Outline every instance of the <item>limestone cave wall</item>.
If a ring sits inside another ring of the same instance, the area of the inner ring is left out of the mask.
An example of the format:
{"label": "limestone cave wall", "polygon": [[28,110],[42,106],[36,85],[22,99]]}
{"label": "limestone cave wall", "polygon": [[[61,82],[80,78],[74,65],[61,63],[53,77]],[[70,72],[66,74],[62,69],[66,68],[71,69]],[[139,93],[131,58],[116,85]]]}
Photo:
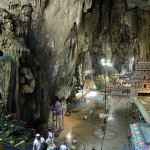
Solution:
{"label": "limestone cave wall", "polygon": [[[54,102],[56,96],[61,100],[65,100],[70,96],[71,92],[76,85],[80,86],[82,84],[81,71],[83,70],[77,68],[82,65],[82,55],[90,46],[97,37],[99,13],[99,1],[95,0],[83,0],[79,1],[75,0],[70,1],[66,0],[61,1],[59,0],[41,0],[37,1],[33,0],[29,1],[25,0],[15,0],[13,1],[5,0],[0,1],[1,6],[0,11],[0,22],[1,26],[0,33],[0,62],[1,66],[0,81],[0,102],[2,103],[1,108],[1,115],[7,114],[9,113],[18,118],[15,119],[20,119],[27,122],[30,127],[34,127],[38,130],[45,130],[47,125],[49,115],[51,111],[51,107]],[[80,77],[78,77],[77,72],[78,72]]]}
{"label": "limestone cave wall", "polygon": [[0,62],[1,66],[0,73],[0,92],[1,110],[3,110],[0,115],[10,114],[17,119],[22,120],[28,123],[30,127],[35,127],[35,124],[37,130],[41,128],[41,124],[43,127],[47,122],[48,114],[45,110],[49,110],[50,100],[49,91],[49,87],[46,76],[45,72],[42,66],[32,54],[26,43],[27,37],[28,32],[31,27],[33,7],[28,1],[1,1],[0,16],[0,22],[1,26],[0,33]]}
{"label": "limestone cave wall", "polygon": [[99,36],[98,40],[93,44],[91,53],[93,57],[97,56],[97,64],[94,62],[96,69],[99,72],[96,72],[95,76],[102,74],[101,67],[98,65],[102,65],[100,63],[100,59],[105,56],[105,58],[110,60],[113,64],[115,70],[111,73],[117,72],[115,73],[127,73],[132,71],[132,65],[135,59],[139,61],[149,61],[150,59],[149,55],[150,49],[149,50],[150,42],[149,35],[150,29],[149,20],[150,14],[149,10],[150,2],[146,1],[122,0],[117,0],[111,1],[105,0],[107,1],[101,1],[100,10]]}
{"label": "limestone cave wall", "polygon": [[[65,100],[69,97],[76,86],[83,86],[85,77],[92,66],[92,76],[95,78],[99,78],[103,71],[103,68],[100,63],[100,59],[104,56],[113,62],[114,69],[107,72],[117,72],[119,73],[132,71],[132,61],[133,57],[139,59],[139,61],[149,61],[149,34],[150,30],[149,21],[149,10],[150,2],[143,0],[111,0],[39,0],[11,0],[0,0],[0,22],[1,26],[0,31],[0,99],[1,116],[5,113],[17,114],[18,119],[25,121],[31,126],[39,130],[42,128],[45,129],[47,125],[49,115],[51,111],[51,107],[55,101],[56,96],[60,101]],[[90,66],[85,66],[90,63]]]}

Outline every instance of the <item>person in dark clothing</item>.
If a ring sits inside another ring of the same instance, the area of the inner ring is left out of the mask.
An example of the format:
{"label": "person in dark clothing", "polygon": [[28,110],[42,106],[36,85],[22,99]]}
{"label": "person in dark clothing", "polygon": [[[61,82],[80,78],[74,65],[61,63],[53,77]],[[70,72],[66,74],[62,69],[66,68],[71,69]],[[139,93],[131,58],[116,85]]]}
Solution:
{"label": "person in dark clothing", "polygon": [[93,146],[92,150],[96,150]]}
{"label": "person in dark clothing", "polygon": [[136,119],[136,115],[134,113],[133,117],[135,121]]}
{"label": "person in dark clothing", "polygon": [[125,115],[125,119],[127,119],[127,113],[123,114]]}
{"label": "person in dark clothing", "polygon": [[40,150],[47,150],[47,146],[48,147],[47,143],[43,142],[45,143],[41,143]]}
{"label": "person in dark clothing", "polygon": [[125,144],[124,146],[124,150],[127,150],[127,148]]}

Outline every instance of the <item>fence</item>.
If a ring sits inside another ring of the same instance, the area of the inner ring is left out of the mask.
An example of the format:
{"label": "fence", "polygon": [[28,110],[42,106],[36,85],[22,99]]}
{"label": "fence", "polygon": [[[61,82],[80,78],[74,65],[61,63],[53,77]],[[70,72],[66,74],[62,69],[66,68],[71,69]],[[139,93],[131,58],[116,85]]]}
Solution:
{"label": "fence", "polygon": [[20,143],[16,144],[14,143],[16,142],[10,141],[11,142],[3,141],[1,138],[0,140],[0,150],[32,150],[32,145],[30,144],[26,144],[25,141],[21,141]]}

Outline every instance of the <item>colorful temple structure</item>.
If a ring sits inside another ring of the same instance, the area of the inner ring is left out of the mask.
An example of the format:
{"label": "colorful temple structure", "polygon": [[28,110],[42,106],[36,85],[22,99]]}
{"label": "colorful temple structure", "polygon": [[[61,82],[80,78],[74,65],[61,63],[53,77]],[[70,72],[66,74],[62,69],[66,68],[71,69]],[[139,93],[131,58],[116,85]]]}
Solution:
{"label": "colorful temple structure", "polygon": [[134,124],[130,124],[130,149],[133,150],[149,150],[150,148],[150,124],[144,123],[132,123]]}
{"label": "colorful temple structure", "polygon": [[150,62],[139,62],[136,64],[135,71],[132,81],[131,85],[131,89],[132,95],[134,98],[134,96],[138,97],[136,96],[150,96]]}

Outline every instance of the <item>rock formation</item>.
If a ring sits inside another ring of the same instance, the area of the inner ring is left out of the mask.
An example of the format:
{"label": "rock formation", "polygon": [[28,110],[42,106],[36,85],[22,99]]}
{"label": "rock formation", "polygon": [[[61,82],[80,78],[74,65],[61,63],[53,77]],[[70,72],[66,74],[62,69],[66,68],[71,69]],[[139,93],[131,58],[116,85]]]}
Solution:
{"label": "rock formation", "polygon": [[97,82],[102,82],[104,76],[102,76],[104,67],[102,67],[100,60],[104,57],[113,63],[113,68],[107,68],[107,74],[110,78],[113,73],[130,72],[135,58],[138,58],[139,61],[150,61],[149,42],[149,37],[150,27],[149,23],[150,17],[149,13],[150,7],[150,2],[145,0],[79,0],[37,0],[0,0],[0,25],[1,23],[0,33],[0,107],[4,111],[0,111],[0,115],[11,113],[17,114],[18,119],[25,121],[29,124],[30,127],[34,127],[38,130],[45,129],[51,114],[51,109],[56,97],[62,101],[74,96],[77,87],[82,88],[84,85],[84,79],[89,76],[89,78],[95,80]]}
{"label": "rock formation", "polygon": [[[50,101],[49,94],[49,89],[45,73],[42,67],[38,61],[32,56],[31,51],[26,45],[27,35],[31,24],[32,6],[29,2],[23,3],[18,2],[20,1],[13,1],[9,3],[3,2],[8,6],[4,8],[0,8],[0,21],[1,25],[0,44],[0,62],[1,66],[0,73],[0,96],[1,100],[4,104],[3,109],[5,114],[10,113],[14,114],[15,112],[17,115],[17,119],[25,121],[31,126],[38,121],[42,115],[42,124],[46,123],[47,116],[43,110],[46,109],[48,110]],[[41,124],[39,120],[39,124],[37,127]],[[8,7],[8,10],[4,9]]]}

